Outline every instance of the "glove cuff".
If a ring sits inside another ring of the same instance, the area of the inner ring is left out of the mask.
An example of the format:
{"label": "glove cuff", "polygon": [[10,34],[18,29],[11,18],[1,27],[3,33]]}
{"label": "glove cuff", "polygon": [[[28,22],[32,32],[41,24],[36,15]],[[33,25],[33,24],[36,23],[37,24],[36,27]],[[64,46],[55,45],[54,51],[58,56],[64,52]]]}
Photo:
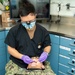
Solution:
{"label": "glove cuff", "polygon": [[25,57],[25,56],[24,54],[21,58],[22,61]]}

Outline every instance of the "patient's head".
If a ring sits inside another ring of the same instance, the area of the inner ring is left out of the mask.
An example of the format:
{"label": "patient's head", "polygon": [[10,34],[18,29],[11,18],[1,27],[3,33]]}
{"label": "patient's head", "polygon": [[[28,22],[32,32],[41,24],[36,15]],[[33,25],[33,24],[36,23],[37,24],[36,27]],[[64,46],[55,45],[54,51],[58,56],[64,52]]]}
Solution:
{"label": "patient's head", "polygon": [[27,69],[31,68],[40,69],[44,69],[45,68],[43,64],[44,63],[42,63],[38,61],[38,57],[34,57],[31,59],[35,62],[30,63],[27,68]]}

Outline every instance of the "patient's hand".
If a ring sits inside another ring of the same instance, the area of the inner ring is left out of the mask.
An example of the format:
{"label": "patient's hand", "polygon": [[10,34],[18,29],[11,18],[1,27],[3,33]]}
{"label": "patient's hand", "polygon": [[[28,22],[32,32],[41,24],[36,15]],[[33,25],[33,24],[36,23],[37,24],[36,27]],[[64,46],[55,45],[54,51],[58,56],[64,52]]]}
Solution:
{"label": "patient's hand", "polygon": [[37,57],[33,57],[32,59],[34,62],[29,64],[27,68],[27,69],[30,68],[43,69],[45,68],[43,64],[40,62],[39,62]]}

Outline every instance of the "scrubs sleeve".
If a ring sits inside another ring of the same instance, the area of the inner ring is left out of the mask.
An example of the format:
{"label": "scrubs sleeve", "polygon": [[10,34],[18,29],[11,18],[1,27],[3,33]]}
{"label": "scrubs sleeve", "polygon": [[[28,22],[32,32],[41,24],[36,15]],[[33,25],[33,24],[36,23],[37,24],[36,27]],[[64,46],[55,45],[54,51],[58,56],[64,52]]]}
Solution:
{"label": "scrubs sleeve", "polygon": [[15,42],[15,36],[13,31],[11,30],[10,30],[7,35],[4,42],[8,45],[14,48],[15,48],[16,43]]}
{"label": "scrubs sleeve", "polygon": [[49,31],[48,33],[47,31],[44,37],[44,41],[43,44],[44,48],[47,46],[51,46],[51,40],[49,35]]}

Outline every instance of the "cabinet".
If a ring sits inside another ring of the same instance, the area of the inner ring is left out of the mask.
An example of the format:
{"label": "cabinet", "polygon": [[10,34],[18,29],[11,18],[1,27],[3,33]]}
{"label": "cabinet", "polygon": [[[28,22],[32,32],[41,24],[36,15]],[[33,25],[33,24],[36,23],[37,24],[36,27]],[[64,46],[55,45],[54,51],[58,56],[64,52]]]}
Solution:
{"label": "cabinet", "polygon": [[75,39],[65,37],[52,34],[50,34],[51,42],[52,47],[51,45],[51,51],[47,60],[50,62],[51,67],[56,74],[57,75],[75,75]]}
{"label": "cabinet", "polygon": [[59,54],[59,75],[75,75],[75,39],[73,39],[65,37],[60,36],[60,45],[59,49],[60,47]]}
{"label": "cabinet", "polygon": [[[10,54],[9,54],[7,49],[7,45],[5,45],[6,47],[6,51],[7,59],[6,57],[8,63],[9,59]],[[5,30],[5,36],[6,38],[8,31],[9,33],[9,30]]]}
{"label": "cabinet", "polygon": [[6,50],[4,42],[5,38],[5,31],[0,31],[0,75],[4,75],[5,74],[5,70],[6,60]]}
{"label": "cabinet", "polygon": [[59,49],[59,36],[51,34],[50,33],[51,43],[51,51],[47,60],[50,62],[51,67],[54,72],[58,75],[58,61]]}

